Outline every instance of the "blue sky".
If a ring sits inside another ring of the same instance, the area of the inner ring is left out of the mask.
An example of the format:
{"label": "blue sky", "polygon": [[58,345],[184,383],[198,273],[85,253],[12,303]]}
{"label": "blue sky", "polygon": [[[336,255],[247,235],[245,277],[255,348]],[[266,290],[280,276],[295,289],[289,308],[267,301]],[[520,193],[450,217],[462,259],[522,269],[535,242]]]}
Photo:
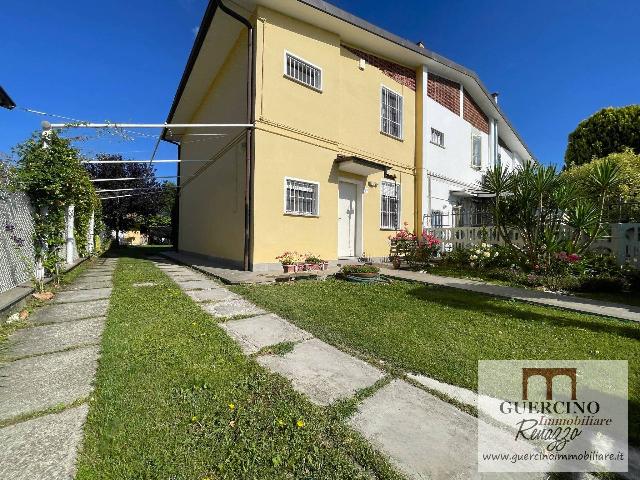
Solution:
{"label": "blue sky", "polygon": [[[501,105],[538,159],[545,163],[562,163],[568,133],[583,119],[603,107],[639,103],[640,62],[638,24],[640,20],[640,2],[634,0],[488,1],[435,1],[419,0],[389,1],[333,0],[334,4],[406,38],[424,42],[427,47],[477,72],[491,91],[499,91]],[[146,0],[105,2],[24,0],[4,2],[0,11],[2,56],[0,82],[18,105],[89,121],[164,122],[207,2],[203,0]],[[43,118],[17,110],[0,110],[0,152],[6,152],[37,129]],[[130,158],[148,158],[155,140],[143,137],[133,141],[115,137],[103,137],[82,143],[82,148],[89,154],[100,151],[120,153]],[[175,147],[164,143],[156,158],[175,158]],[[175,171],[173,165],[160,167],[163,175]]]}

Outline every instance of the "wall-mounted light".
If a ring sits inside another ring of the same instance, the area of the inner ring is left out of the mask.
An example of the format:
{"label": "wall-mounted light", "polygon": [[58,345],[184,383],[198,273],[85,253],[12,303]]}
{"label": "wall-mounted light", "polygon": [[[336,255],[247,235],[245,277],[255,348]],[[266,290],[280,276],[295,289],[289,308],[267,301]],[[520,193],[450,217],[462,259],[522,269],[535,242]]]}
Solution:
{"label": "wall-mounted light", "polygon": [[359,69],[361,70],[365,70],[366,64],[366,60],[364,58],[360,58],[359,61]]}
{"label": "wall-mounted light", "polygon": [[378,185],[378,183],[373,181],[369,181],[368,184],[368,186],[372,188],[376,188]]}

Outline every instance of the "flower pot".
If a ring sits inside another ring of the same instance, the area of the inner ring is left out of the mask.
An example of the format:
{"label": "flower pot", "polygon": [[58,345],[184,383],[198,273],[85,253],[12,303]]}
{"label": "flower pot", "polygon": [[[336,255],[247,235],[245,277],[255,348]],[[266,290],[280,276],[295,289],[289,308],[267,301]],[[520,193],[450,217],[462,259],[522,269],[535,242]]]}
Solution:
{"label": "flower pot", "polygon": [[286,265],[282,265],[283,267],[284,273],[295,273],[297,269],[297,265],[293,264],[290,264]]}
{"label": "flower pot", "polygon": [[310,264],[305,264],[305,270],[308,271],[314,271],[321,270],[321,268],[320,264],[312,263],[308,263]]}

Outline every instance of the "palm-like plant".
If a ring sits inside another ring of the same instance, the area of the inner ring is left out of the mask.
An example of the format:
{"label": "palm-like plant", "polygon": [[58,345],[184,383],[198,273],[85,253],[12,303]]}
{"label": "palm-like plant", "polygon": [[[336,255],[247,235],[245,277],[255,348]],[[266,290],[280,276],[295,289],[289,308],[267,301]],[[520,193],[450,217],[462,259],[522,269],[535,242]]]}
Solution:
{"label": "palm-like plant", "polygon": [[[549,264],[554,254],[562,250],[583,253],[603,231],[603,218],[607,195],[613,191],[620,181],[619,171],[613,163],[605,163],[593,172],[591,181],[595,189],[599,194],[595,202],[591,199],[581,199],[574,185],[563,181],[562,177],[554,166],[544,166],[530,162],[513,172],[508,172],[498,166],[487,171],[483,177],[482,188],[492,195],[490,204],[498,237],[521,258],[522,263],[530,267]],[[520,244],[513,243],[512,236],[513,231],[518,233],[521,240]]]}

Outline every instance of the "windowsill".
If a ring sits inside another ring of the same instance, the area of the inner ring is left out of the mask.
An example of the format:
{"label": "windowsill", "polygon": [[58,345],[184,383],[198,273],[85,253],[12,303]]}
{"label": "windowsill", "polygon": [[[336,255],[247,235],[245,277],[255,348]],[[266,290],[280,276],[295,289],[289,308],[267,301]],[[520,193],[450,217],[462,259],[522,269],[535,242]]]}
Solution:
{"label": "windowsill", "polygon": [[382,135],[392,139],[400,142],[404,142],[404,138],[402,137],[397,137],[387,133],[380,131],[380,132]]}
{"label": "windowsill", "polygon": [[322,88],[319,89],[310,85],[307,84],[293,77],[286,74],[286,73],[282,75],[284,78],[289,80],[295,83],[305,87],[309,89],[318,93],[322,94],[323,92]]}
{"label": "windowsill", "polygon": [[482,166],[477,166],[471,165],[471,168],[478,171],[482,170]]}
{"label": "windowsill", "polygon": [[400,231],[400,229],[398,228],[388,227],[380,227],[380,231]]}
{"label": "windowsill", "polygon": [[294,217],[311,218],[319,218],[319,214],[308,214],[289,212],[284,212],[283,215],[288,216]]}
{"label": "windowsill", "polygon": [[431,141],[430,143],[435,146],[440,147],[440,148],[445,149],[445,146],[443,145],[441,145],[435,142]]}

